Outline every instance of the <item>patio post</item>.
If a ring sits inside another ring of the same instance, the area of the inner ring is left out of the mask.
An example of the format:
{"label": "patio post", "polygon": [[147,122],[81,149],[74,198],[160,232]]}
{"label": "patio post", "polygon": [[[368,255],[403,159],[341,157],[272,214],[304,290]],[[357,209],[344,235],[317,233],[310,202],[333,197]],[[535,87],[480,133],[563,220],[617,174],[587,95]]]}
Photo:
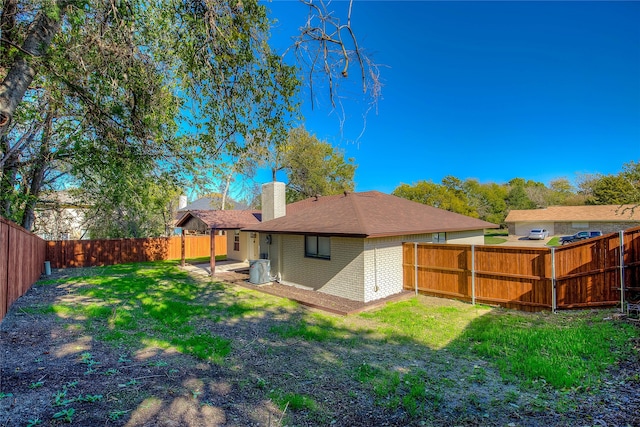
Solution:
{"label": "patio post", "polygon": [[215,273],[215,228],[212,227],[210,230],[210,265],[211,277],[213,277]]}

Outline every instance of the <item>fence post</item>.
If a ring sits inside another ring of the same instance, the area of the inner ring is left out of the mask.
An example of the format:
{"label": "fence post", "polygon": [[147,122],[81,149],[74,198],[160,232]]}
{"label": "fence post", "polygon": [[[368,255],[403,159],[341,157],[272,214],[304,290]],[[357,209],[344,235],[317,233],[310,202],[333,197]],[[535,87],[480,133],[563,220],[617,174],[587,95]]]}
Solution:
{"label": "fence post", "polygon": [[186,263],[186,245],[185,238],[186,240],[185,234],[185,230],[183,227],[181,235],[181,266],[185,267]]}
{"label": "fence post", "polygon": [[415,294],[417,297],[418,293],[418,243],[414,241],[414,280]]}
{"label": "fence post", "polygon": [[471,245],[471,280],[472,304],[475,305],[476,294],[475,291],[475,245]]}
{"label": "fence post", "polygon": [[620,309],[622,313],[624,313],[625,297],[625,292],[624,269],[624,232],[622,229],[619,233],[619,267],[620,287],[620,291],[621,305]]}
{"label": "fence post", "polygon": [[551,258],[552,292],[552,312],[557,314],[557,288],[556,277],[555,254],[555,249],[553,246],[551,249]]}

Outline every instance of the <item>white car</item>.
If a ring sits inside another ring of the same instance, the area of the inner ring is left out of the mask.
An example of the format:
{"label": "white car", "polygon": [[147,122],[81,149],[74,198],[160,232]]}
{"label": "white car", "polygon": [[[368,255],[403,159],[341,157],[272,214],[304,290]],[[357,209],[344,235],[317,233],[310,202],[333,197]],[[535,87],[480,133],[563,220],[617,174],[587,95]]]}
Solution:
{"label": "white car", "polygon": [[548,231],[545,229],[532,229],[528,235],[528,239],[533,240],[542,240],[548,237],[549,235]]}

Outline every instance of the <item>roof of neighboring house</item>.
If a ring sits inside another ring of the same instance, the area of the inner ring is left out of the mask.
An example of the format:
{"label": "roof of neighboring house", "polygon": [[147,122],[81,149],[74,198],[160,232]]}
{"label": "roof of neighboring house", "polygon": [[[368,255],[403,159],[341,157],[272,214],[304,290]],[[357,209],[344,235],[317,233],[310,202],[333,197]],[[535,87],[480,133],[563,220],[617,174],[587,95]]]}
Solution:
{"label": "roof of neighboring house", "polygon": [[521,210],[511,210],[504,221],[507,222],[552,221],[556,222],[569,221],[596,221],[600,222],[631,221],[640,221],[640,206],[632,205],[587,205],[583,206],[551,206],[543,209]]}
{"label": "roof of neighboring house", "polygon": [[[199,210],[205,211],[219,208],[222,202],[222,196],[208,197],[203,197],[198,199],[187,205],[183,208],[179,209],[178,212],[194,211]],[[235,210],[247,210],[248,206],[241,202],[236,201],[228,197],[227,201],[226,206],[231,206],[235,207]]]}
{"label": "roof of neighboring house", "polygon": [[36,210],[57,209],[81,209],[91,207],[85,202],[79,201],[77,197],[67,190],[61,190],[59,191],[43,192],[40,196],[36,205]]}
{"label": "roof of neighboring house", "polygon": [[347,193],[343,195],[327,196],[306,199],[286,206],[286,216],[245,228],[245,231],[254,231],[274,233],[339,235],[365,237],[379,237],[442,232],[475,230],[487,228],[497,228],[497,225],[474,218],[447,211],[376,191],[357,193]]}
{"label": "roof of neighboring house", "polygon": [[223,229],[239,229],[260,223],[261,217],[260,211],[252,210],[194,210],[186,213],[176,224],[177,227],[181,227],[191,218],[197,218],[206,224],[208,228]]}

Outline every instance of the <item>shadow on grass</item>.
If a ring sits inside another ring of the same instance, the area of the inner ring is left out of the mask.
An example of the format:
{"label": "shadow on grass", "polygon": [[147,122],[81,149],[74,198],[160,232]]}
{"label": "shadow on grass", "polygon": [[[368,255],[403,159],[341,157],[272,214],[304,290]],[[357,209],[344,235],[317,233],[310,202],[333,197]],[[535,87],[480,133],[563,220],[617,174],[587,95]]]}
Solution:
{"label": "shadow on grass", "polygon": [[[543,328],[532,328],[536,322],[545,322],[544,316],[516,314],[453,302],[431,306],[425,297],[388,305],[382,309],[347,318],[321,314],[276,297],[222,283],[195,280],[171,261],[86,269],[87,275],[37,283],[23,299],[19,300],[1,327],[3,346],[12,356],[3,360],[0,406],[7,415],[0,425],[26,425],[31,421],[53,422],[55,415],[73,409],[72,422],[79,424],[204,426],[211,425],[389,425],[491,423],[505,424],[525,415],[542,423],[549,422],[549,411],[573,414],[574,395],[558,396],[557,391],[569,383],[550,388],[551,374],[543,371],[522,376],[523,370],[547,363],[537,359],[519,362],[513,352],[514,345],[547,350],[540,357],[576,357],[572,363],[577,373],[580,359],[589,364],[589,353],[563,353],[560,340]],[[624,345],[606,339],[620,331],[604,328],[602,334],[579,336],[593,352],[595,340],[605,340],[604,349],[620,348],[617,357],[571,379],[580,382],[597,378],[604,368],[624,356]],[[558,326],[569,331],[566,340],[577,333],[570,323],[581,321],[578,315]]]}

